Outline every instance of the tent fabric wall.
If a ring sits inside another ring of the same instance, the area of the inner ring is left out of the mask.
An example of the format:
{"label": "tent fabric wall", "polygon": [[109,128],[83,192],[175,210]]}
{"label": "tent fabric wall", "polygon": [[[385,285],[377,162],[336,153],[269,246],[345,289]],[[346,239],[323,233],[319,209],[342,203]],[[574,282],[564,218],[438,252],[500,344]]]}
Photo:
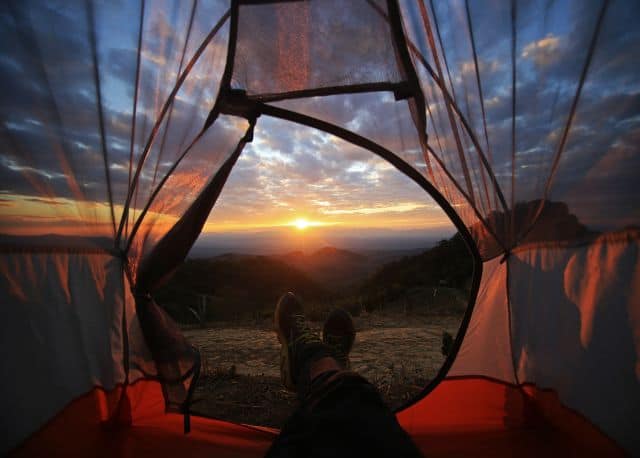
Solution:
{"label": "tent fabric wall", "polygon": [[[433,194],[484,261],[476,305],[457,341],[462,343],[447,377],[425,397],[398,414],[402,423],[429,454],[473,450],[477,455],[497,453],[531,455],[567,450],[640,453],[633,429],[640,417],[638,238],[640,189],[635,185],[640,164],[637,152],[640,112],[637,102],[640,31],[627,20],[640,14],[636,2],[559,0],[554,2],[452,2],[372,0],[349,4],[347,15],[333,2],[220,1],[48,2],[4,2],[0,8],[0,68],[4,89],[0,101],[0,292],[3,298],[1,339],[7,354],[2,360],[2,425],[7,434],[0,447],[3,454],[34,433],[17,453],[40,451],[51,445],[74,452],[74,444],[60,442],[78,433],[64,425],[73,424],[87,435],[75,445],[86,451],[102,446],[113,454],[142,456],[172,450],[261,454],[273,434],[210,420],[193,419],[193,435],[181,436],[182,417],[163,412],[169,405],[185,412],[196,360],[186,341],[148,295],[186,252],[195,235],[181,236],[177,254],[150,274],[144,263],[162,256],[172,237],[192,221],[203,227],[216,174],[230,164],[259,116],[274,116],[320,128],[382,156]],[[340,110],[364,109],[373,101],[389,108],[367,127],[343,123]],[[172,356],[177,379],[159,371],[158,354],[171,354],[170,342],[179,343]],[[581,433],[588,439],[582,447],[576,440]],[[299,97],[316,97],[307,106]]]}
{"label": "tent fabric wall", "polygon": [[524,248],[513,255],[509,262],[509,287],[512,316],[512,341],[517,378],[522,383],[533,383],[541,387],[552,387],[565,405],[580,412],[628,450],[640,451],[640,442],[636,425],[640,424],[640,388],[638,314],[640,274],[639,264],[640,232],[635,229],[601,236],[588,245],[539,247]]}
{"label": "tent fabric wall", "polygon": [[182,414],[165,414],[165,404],[161,385],[155,381],[141,380],[126,387],[125,396],[127,407],[116,420],[107,421],[101,412],[105,405],[122,405],[122,388],[111,391],[95,389],[81,396],[60,412],[44,427],[38,431],[27,441],[13,451],[12,456],[20,457],[43,456],[84,456],[109,457],[120,456],[143,457],[183,455],[193,457],[257,457],[262,456],[275,436],[275,432],[204,418],[194,418],[191,433],[184,435]]}
{"label": "tent fabric wall", "polygon": [[510,339],[510,329],[509,306],[506,292],[507,274],[507,265],[499,257],[484,263],[482,279],[469,325],[466,330],[464,339],[452,367],[447,376],[474,375],[483,376],[510,383],[516,383]]}
{"label": "tent fabric wall", "polygon": [[467,376],[446,378],[424,399],[398,414],[398,420],[421,447],[426,456],[520,456],[531,457],[547,455],[554,456],[626,456],[625,451],[582,416],[564,407],[553,392],[542,390],[530,385],[524,387],[482,377]]}
{"label": "tent fabric wall", "polygon": [[[3,431],[3,451],[15,446],[45,423],[73,399],[99,385],[109,390],[125,381],[126,375],[121,363],[124,351],[123,336],[118,324],[122,322],[125,309],[125,284],[121,261],[108,254],[92,254],[55,252],[47,253],[18,252],[0,254],[0,293],[3,297],[2,322],[11,324],[3,326],[2,338],[4,376],[0,385],[2,393],[0,420]],[[144,341],[133,341],[131,347],[144,346]]]}
{"label": "tent fabric wall", "polygon": [[[600,236],[588,244],[546,243],[520,247],[507,259],[495,258],[485,263],[482,281],[473,313],[460,350],[445,380],[468,377],[480,376],[516,386],[532,386],[541,389],[551,388],[557,397],[556,401],[581,414],[627,450],[636,452],[639,448],[635,425],[640,421],[640,384],[638,376],[638,298],[638,230],[632,229]],[[531,405],[540,410],[536,396],[532,395]],[[426,404],[437,393],[437,387],[425,400]]]}
{"label": "tent fabric wall", "polygon": [[[443,382],[423,401],[398,414],[399,422],[412,436],[426,456],[443,457],[455,456],[504,457],[512,456],[535,457],[543,455],[626,456],[612,440],[604,436],[585,419],[564,407],[553,393],[530,386],[525,387],[527,395],[536,398],[536,408],[527,404],[528,398],[520,387],[477,377],[451,378]],[[106,403],[115,403],[121,397],[118,391],[94,390],[76,400],[58,414],[55,418],[11,454],[17,457],[40,456],[125,456],[148,457],[180,454],[194,457],[227,456],[262,457],[277,433],[273,430],[196,417],[192,418],[192,431],[187,436],[183,432],[183,418],[176,414],[164,414],[164,401],[161,387],[157,382],[140,381],[127,387],[127,397],[131,402],[130,416],[135,417],[132,424],[125,426],[102,422],[96,410]],[[76,440],[69,441],[70,434],[75,434]],[[549,427],[549,422],[554,422],[557,426]]]}
{"label": "tent fabric wall", "polygon": [[0,8],[3,86],[0,111],[2,152],[0,178],[2,183],[0,252],[2,257],[3,339],[6,348],[17,347],[2,362],[2,370],[13,375],[3,382],[1,454],[7,451],[40,427],[71,400],[96,387],[106,390],[144,378],[155,379],[160,375],[142,328],[133,292],[140,259],[179,221],[244,135],[247,124],[242,120],[222,117],[213,129],[201,130],[215,99],[226,52],[225,13],[229,5],[194,1],[186,8],[165,4],[143,1],[124,5],[89,2],[34,2],[4,2]]}

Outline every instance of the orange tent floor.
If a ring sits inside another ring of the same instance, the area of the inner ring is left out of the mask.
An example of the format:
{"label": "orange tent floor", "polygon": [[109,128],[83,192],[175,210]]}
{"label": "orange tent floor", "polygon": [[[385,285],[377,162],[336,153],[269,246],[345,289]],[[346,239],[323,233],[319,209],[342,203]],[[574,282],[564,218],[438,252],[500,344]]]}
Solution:
{"label": "orange tent floor", "polygon": [[[145,382],[147,388],[140,390],[141,384],[136,384],[138,393],[146,396],[138,399],[136,410],[142,409],[142,413],[132,415],[133,425],[107,428],[87,416],[92,414],[96,419],[96,405],[108,405],[109,394],[99,389],[74,401],[44,427],[15,450],[11,455],[23,457],[41,456],[150,457],[262,457],[278,432],[274,430],[234,424],[218,420],[199,417],[191,417],[191,433],[184,434],[184,416],[161,413],[162,403],[157,389],[149,390],[149,382]],[[564,415],[574,415],[570,420],[564,420],[571,431],[553,426],[551,422],[536,422],[535,426],[506,426],[503,415],[499,421],[491,421],[488,409],[480,417],[469,411],[469,418],[476,420],[481,417],[488,421],[453,425],[452,418],[460,413],[459,408],[476,409],[480,402],[490,406],[488,393],[492,390],[497,394],[514,388],[482,379],[444,381],[425,399],[399,414],[399,419],[426,455],[430,457],[454,457],[458,456],[497,457],[507,456],[530,457],[569,455],[574,456],[623,456],[623,452],[613,443],[585,420],[565,409]],[[420,421],[429,410],[433,413],[426,421]],[[483,395],[482,390],[491,390]]]}

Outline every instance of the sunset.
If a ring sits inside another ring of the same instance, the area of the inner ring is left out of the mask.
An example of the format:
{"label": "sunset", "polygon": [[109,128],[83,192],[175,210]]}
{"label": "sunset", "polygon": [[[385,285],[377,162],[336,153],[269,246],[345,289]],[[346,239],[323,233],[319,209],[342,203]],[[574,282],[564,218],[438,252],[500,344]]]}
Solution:
{"label": "sunset", "polygon": [[[273,119],[265,118],[256,128],[253,141],[243,151],[204,227],[201,235],[194,248],[195,254],[202,245],[213,247],[218,240],[221,251],[232,248],[242,250],[241,244],[258,252],[295,249],[311,250],[338,243],[353,244],[345,240],[351,238],[370,239],[370,249],[393,238],[393,247],[405,240],[405,245],[419,247],[453,235],[455,228],[443,211],[420,186],[383,159],[323,132]],[[372,103],[386,104],[385,98],[375,95],[368,98]],[[236,241],[232,245],[226,241],[232,238]]]}
{"label": "sunset", "polygon": [[0,456],[129,457],[419,457],[640,456],[640,26],[640,2],[626,0],[0,0],[0,339],[5,350],[0,358]]}
{"label": "sunset", "polygon": [[[450,220],[425,191],[383,159],[323,132],[273,119],[265,118],[256,128],[253,141],[243,151],[203,229],[203,236],[236,232],[240,234],[258,230],[294,227],[298,233],[304,229],[322,229],[324,234],[331,234],[332,229],[365,235],[382,230],[410,230],[428,237],[440,238],[453,234],[454,229]],[[76,197],[37,197],[6,192],[0,196],[1,230],[14,235],[32,235],[50,233],[70,235],[80,232],[108,235],[112,230],[111,216],[108,202],[94,202],[82,193],[81,188],[65,179],[72,190],[77,188]],[[145,217],[155,233],[177,222],[178,215],[172,213],[170,200],[152,206]],[[195,170],[174,175],[171,182],[180,187],[206,178]],[[60,177],[39,175],[47,179],[42,184],[49,194],[56,192],[52,187]],[[375,95],[361,99],[382,106],[390,103],[384,96]],[[122,216],[122,205],[114,205],[113,210],[117,220]],[[144,208],[139,205],[130,210],[131,216],[139,215]],[[114,166],[112,173],[114,178],[127,171]],[[361,111],[353,120],[358,122],[367,115]],[[25,177],[32,177],[24,170],[20,170]]]}
{"label": "sunset", "polygon": [[311,226],[316,226],[320,224],[321,223],[314,222],[310,222],[307,220],[303,218],[298,218],[292,222],[292,226],[293,225],[299,230],[304,230]]}

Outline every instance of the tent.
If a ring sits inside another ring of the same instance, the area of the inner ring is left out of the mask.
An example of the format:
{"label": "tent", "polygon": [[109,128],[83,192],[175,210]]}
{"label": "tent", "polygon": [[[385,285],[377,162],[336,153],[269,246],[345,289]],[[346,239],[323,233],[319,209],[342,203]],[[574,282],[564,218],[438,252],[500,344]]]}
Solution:
{"label": "tent", "polygon": [[450,358],[420,398],[397,413],[400,422],[429,456],[640,455],[640,193],[637,181],[640,170],[640,31],[634,21],[640,14],[638,2],[595,0],[479,1],[387,0],[340,1],[212,0],[66,1],[9,0],[0,5],[1,130],[0,171],[0,279],[1,315],[0,452],[23,456],[261,456],[278,432],[189,415],[200,357],[153,298],[153,292],[188,253],[242,151],[265,119],[276,118],[318,129],[386,159],[431,195],[454,222],[475,257],[471,300]]}

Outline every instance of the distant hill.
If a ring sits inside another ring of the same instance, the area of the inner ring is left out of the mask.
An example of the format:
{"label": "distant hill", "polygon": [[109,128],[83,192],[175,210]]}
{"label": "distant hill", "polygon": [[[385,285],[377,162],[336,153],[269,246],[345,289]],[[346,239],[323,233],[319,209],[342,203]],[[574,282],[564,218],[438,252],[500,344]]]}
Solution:
{"label": "distant hill", "polygon": [[308,253],[320,249],[325,246],[338,247],[358,253],[367,253],[373,251],[385,251],[389,253],[427,248],[434,245],[437,241],[451,236],[454,232],[453,227],[444,228],[436,234],[430,231],[427,235],[424,230],[370,229],[364,231],[352,228],[344,229],[333,226],[327,229],[320,227],[309,229],[301,236],[296,230],[289,227],[272,228],[254,231],[242,231],[227,233],[202,233],[192,248],[189,254],[189,258],[207,258],[226,253],[238,253],[258,255],[277,255],[291,251],[298,250]]}
{"label": "distant hill", "polygon": [[326,296],[326,290],[299,270],[277,259],[266,256],[256,256],[227,254],[208,259],[187,260],[175,273],[169,281],[156,295],[156,300],[166,308],[179,321],[192,321],[193,317],[188,307],[197,309],[202,301],[201,295],[205,295],[208,306],[205,319],[209,320],[220,319],[229,319],[240,316],[251,315],[263,311],[272,311],[274,304],[281,294],[288,291],[294,291],[304,299],[320,299]]}
{"label": "distant hill", "polygon": [[[372,251],[364,254],[333,247],[324,247],[307,255],[301,251],[292,251],[282,255],[260,256],[229,253],[205,259],[188,259],[154,297],[179,322],[207,321],[266,316],[271,313],[279,296],[286,291],[293,291],[303,299],[310,313],[322,318],[328,307],[342,306],[357,314],[361,308],[372,309],[380,306],[391,307],[395,304],[413,302],[418,305],[434,295],[434,287],[450,290],[449,297],[464,295],[470,284],[472,261],[461,237],[455,236],[427,250],[395,251]],[[450,299],[443,298],[443,309],[447,309]],[[203,301],[207,304],[205,308],[200,307]]]}
{"label": "distant hill", "polygon": [[324,247],[310,254],[306,254],[301,251],[295,251],[273,257],[303,272],[313,279],[327,288],[340,288],[363,280],[368,276],[374,273],[379,264],[376,260],[354,252],[333,247]]}
{"label": "distant hill", "polygon": [[470,286],[472,271],[472,258],[461,236],[457,234],[449,240],[443,240],[430,249],[416,255],[404,257],[386,264],[360,286],[360,293],[366,295],[374,295],[383,293],[389,296],[395,296],[411,288],[444,286],[461,290],[467,290]]}

